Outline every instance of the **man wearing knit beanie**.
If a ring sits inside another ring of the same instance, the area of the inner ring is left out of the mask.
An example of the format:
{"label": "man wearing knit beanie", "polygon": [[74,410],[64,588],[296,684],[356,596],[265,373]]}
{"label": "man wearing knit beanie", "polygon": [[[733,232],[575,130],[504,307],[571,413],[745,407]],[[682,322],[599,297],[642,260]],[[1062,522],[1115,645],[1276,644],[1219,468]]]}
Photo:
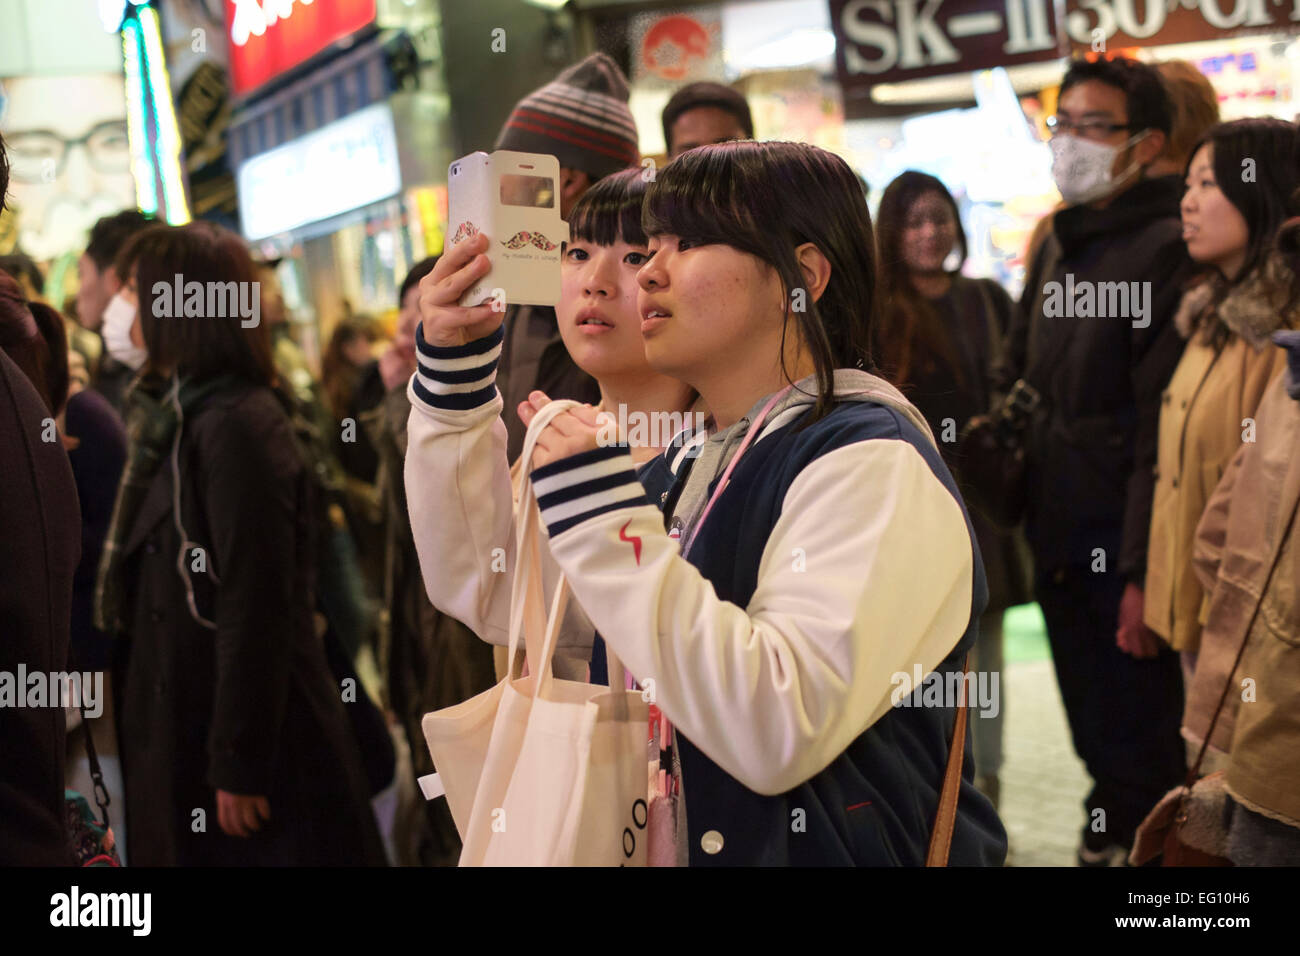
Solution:
{"label": "man wearing knit beanie", "polygon": [[592,183],[605,176],[639,163],[638,132],[628,105],[629,92],[626,79],[616,63],[604,53],[595,53],[563,71],[556,79],[525,97],[516,105],[499,134],[494,149],[555,155],[561,168],[561,216],[566,219],[573,204]]}
{"label": "man wearing knit beanie", "polygon": [[[635,122],[627,104],[629,94],[627,81],[616,63],[604,53],[595,53],[563,71],[556,79],[523,98],[515,107],[502,129],[494,148],[554,155],[560,164],[561,215],[566,221],[574,204],[591,185],[604,176],[638,164],[640,154]],[[526,430],[513,410],[536,388],[554,399],[569,399],[595,404],[600,400],[599,389],[594,379],[574,364],[561,340],[554,308],[539,306],[507,306],[504,341],[498,367],[497,384],[504,400],[508,460],[513,462],[520,454]]]}

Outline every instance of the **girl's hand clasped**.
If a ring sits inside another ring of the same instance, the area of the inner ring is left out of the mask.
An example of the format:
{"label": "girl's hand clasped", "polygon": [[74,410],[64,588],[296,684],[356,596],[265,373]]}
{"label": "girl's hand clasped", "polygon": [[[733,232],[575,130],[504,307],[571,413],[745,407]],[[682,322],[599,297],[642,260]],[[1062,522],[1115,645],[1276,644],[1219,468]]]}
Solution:
{"label": "girl's hand clasped", "polygon": [[[567,410],[556,416],[538,436],[530,466],[531,470],[597,448],[601,426],[600,413],[589,404]],[[520,403],[517,410],[525,426],[529,426],[537,413],[552,401],[542,391],[532,391],[527,401]]]}

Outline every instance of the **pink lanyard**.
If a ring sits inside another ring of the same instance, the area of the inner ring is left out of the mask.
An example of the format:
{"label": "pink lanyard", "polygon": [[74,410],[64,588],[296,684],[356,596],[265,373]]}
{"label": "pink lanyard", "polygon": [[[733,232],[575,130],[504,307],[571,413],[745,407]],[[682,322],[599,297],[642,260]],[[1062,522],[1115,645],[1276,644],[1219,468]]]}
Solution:
{"label": "pink lanyard", "polygon": [[761,431],[767,417],[771,410],[795,387],[791,384],[772,396],[757,415],[753,424],[747,432],[739,447],[724,471],[723,475],[696,522],[689,541],[684,550],[684,555],[689,553],[707,517],[718,499],[729,483],[730,477],[746,450]]}
{"label": "pink lanyard", "polygon": [[[744,453],[759,434],[770,412],[789,392],[795,386],[791,384],[772,396],[759,412],[730,462],[696,522],[689,541],[686,545],[683,555],[688,554],[712,508],[729,483],[730,477]],[[665,746],[672,737],[674,730],[668,718],[660,712],[659,716],[660,746]],[[626,689],[632,689],[634,681],[630,672],[625,671]]]}

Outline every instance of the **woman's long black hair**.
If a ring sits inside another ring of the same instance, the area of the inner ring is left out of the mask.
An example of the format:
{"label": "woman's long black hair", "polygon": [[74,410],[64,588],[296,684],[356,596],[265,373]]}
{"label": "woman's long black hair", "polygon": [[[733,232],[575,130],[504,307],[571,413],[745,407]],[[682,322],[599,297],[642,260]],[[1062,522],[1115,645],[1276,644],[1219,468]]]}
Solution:
{"label": "woman's long black hair", "polygon": [[[1217,186],[1244,218],[1249,234],[1246,256],[1239,274],[1226,283],[1223,292],[1253,275],[1275,251],[1289,268],[1292,278],[1288,309],[1300,302],[1300,218],[1291,218],[1300,212],[1300,128],[1288,121],[1266,117],[1238,119],[1213,126],[1193,147],[1184,174],[1185,178],[1197,153],[1205,145],[1212,146],[1212,163]],[[1229,333],[1220,323],[1208,324],[1213,315],[1213,309],[1201,315],[1201,325],[1216,348],[1221,347]]]}
{"label": "woman's long black hair", "polygon": [[[756,257],[776,270],[788,302],[782,345],[792,316],[814,362],[818,385],[817,403],[808,423],[828,413],[833,400],[833,373],[836,368],[871,368],[870,333],[875,307],[877,271],[873,230],[861,185],[851,168],[838,156],[808,144],[746,141],[704,146],[686,152],[662,169],[647,191],[641,221],[646,236],[671,235],[708,243],[725,244]],[[794,250],[803,243],[814,243],[831,264],[830,280],[818,302],[810,300]]]}
{"label": "woman's long black hair", "polygon": [[968,255],[967,239],[956,202],[943,182],[934,176],[916,171],[906,171],[894,179],[884,191],[877,213],[877,233],[881,266],[881,318],[876,324],[873,343],[877,358],[889,378],[899,384],[908,383],[914,374],[937,359],[956,376],[961,377],[961,365],[954,346],[935,309],[913,286],[909,269],[903,257],[903,236],[909,212],[920,198],[932,194],[940,196],[950,208],[956,228],[960,259],[949,275],[958,275]]}

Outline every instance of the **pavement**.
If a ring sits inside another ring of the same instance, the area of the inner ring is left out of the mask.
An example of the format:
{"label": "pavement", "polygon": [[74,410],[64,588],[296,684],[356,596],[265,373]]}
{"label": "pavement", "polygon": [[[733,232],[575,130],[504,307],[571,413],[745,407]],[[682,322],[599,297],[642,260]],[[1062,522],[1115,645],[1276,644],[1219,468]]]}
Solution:
{"label": "pavement", "polygon": [[1004,761],[1000,776],[1000,813],[1009,838],[1008,866],[1075,866],[1075,851],[1086,817],[1082,802],[1090,787],[1090,778],[1071,745],[1068,727],[1055,676],[1044,624],[1037,604],[1009,609],[1004,624],[1004,668],[1001,682],[1004,713]]}

